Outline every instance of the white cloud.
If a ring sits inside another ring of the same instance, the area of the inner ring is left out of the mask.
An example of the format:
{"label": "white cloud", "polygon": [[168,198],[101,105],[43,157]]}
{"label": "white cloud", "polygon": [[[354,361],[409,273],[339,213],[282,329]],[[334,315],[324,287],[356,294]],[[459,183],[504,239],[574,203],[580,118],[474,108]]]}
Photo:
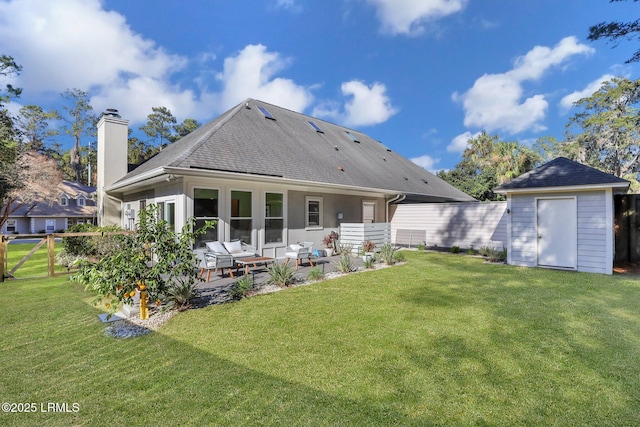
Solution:
{"label": "white cloud", "polygon": [[225,58],[223,71],[217,75],[218,80],[222,82],[223,88],[218,97],[218,107],[223,111],[247,98],[254,98],[293,110],[301,112],[310,105],[314,98],[309,89],[299,85],[289,79],[273,77],[288,65],[290,61],[281,57],[277,52],[269,52],[265,46],[259,45],[248,45],[235,56]]}
{"label": "white cloud", "polygon": [[513,134],[526,130],[540,131],[546,129],[541,121],[545,118],[548,104],[543,94],[537,94],[524,99],[523,82],[539,80],[548,69],[564,64],[570,57],[580,54],[584,55],[592,53],[593,49],[581,43],[574,37],[566,37],[552,48],[541,46],[536,46],[525,55],[516,59],[513,69],[504,73],[496,74],[486,74],[476,80],[472,88],[462,94],[454,93],[452,99],[462,102],[465,113],[464,125],[470,127],[480,127],[487,131],[501,130]]}
{"label": "white cloud", "polygon": [[153,42],[134,33],[127,24],[125,18],[118,13],[105,11],[99,0],[23,0],[25,1],[0,2],[0,51],[11,54],[24,68],[20,78],[25,90],[42,91],[51,90],[61,92],[68,88],[78,87],[86,90],[95,86],[106,86],[114,83],[123,75],[144,76],[155,79],[162,79],[169,73],[183,68],[187,62],[184,57],[169,54]]}
{"label": "white cloud", "polygon": [[298,4],[297,0],[276,0],[276,5],[277,7],[285,9],[298,13],[302,11],[302,5]]}
{"label": "white cloud", "polygon": [[368,0],[376,9],[376,13],[383,26],[383,31],[396,35],[397,34],[416,35],[422,33],[425,29],[425,24],[431,21],[461,11],[465,6],[468,0]]}
{"label": "white cloud", "polygon": [[0,1],[0,52],[10,55],[24,68],[15,84],[24,88],[24,95],[55,94],[70,88],[76,88],[89,92],[92,105],[97,112],[110,108],[116,108],[133,123],[144,121],[152,106],[166,106],[179,118],[207,119],[250,96],[298,111],[304,110],[313,100],[310,90],[287,79],[274,77],[291,62],[261,45],[248,45],[235,56],[225,59],[223,71],[216,74],[223,87],[220,92],[209,91],[204,83],[206,79],[194,78],[193,82],[200,85],[197,93],[172,82],[172,78],[188,65],[203,75],[211,72],[211,62],[217,58],[211,53],[201,52],[191,61],[185,57],[168,53],[153,41],[142,37],[131,29],[121,14],[103,9],[103,3],[98,0],[25,0],[10,2]]}
{"label": "white cloud", "polygon": [[424,155],[417,157],[409,159],[414,163],[423,168],[428,170],[432,170],[433,166],[438,163],[441,159],[435,159],[428,155]]}
{"label": "white cloud", "polygon": [[457,136],[453,138],[451,142],[447,147],[447,152],[453,152],[462,153],[467,148],[468,142],[471,139],[476,138],[481,135],[481,132],[477,132],[474,134],[468,131],[464,132],[464,133]]}
{"label": "white cloud", "polygon": [[615,76],[608,74],[606,74],[601,77],[593,81],[586,86],[583,90],[579,91],[575,91],[563,97],[560,102],[560,105],[564,112],[566,112],[573,107],[573,104],[577,101],[583,98],[589,97],[599,90],[602,85],[606,82],[614,78]]}
{"label": "white cloud", "polygon": [[341,85],[342,94],[349,98],[344,104],[343,109],[335,102],[330,102],[322,104],[314,109],[313,115],[333,119],[341,122],[348,126],[369,126],[385,122],[399,110],[392,106],[389,98],[386,93],[386,85],[376,82],[369,86],[363,82],[356,80],[352,80]]}

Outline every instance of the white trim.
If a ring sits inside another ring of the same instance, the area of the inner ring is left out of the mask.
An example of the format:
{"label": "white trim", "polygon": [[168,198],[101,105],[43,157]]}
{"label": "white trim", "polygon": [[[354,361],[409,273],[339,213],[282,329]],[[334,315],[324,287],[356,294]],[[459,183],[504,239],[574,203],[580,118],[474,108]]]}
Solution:
{"label": "white trim", "polygon": [[613,194],[612,189],[607,189],[605,192],[605,217],[606,215],[605,225],[610,231],[606,233],[605,252],[605,274],[613,274],[615,232],[614,219],[615,212],[614,211]]}
{"label": "white trim", "polygon": [[626,188],[630,185],[627,183],[610,183],[606,184],[598,184],[579,186],[568,186],[546,187],[533,187],[514,189],[497,189],[493,192],[500,194],[508,194],[513,193],[517,194],[538,193],[568,192],[578,192],[617,188]]}
{"label": "white trim", "polygon": [[510,194],[507,197],[507,207],[506,211],[507,217],[507,240],[506,244],[507,250],[507,264],[512,265],[512,220],[513,216],[512,205],[512,198]]}
{"label": "white trim", "polygon": [[[305,196],[305,230],[309,231],[310,230],[320,230],[324,229],[324,223],[323,219],[324,215],[323,208],[323,196]],[[319,202],[319,214],[318,225],[309,225],[309,201]]]}
{"label": "white trim", "polygon": [[[288,232],[287,219],[287,192],[279,190],[271,190],[267,189],[262,191],[261,210],[263,214],[260,240],[263,248],[272,248],[286,246]],[[274,194],[278,194],[282,195],[283,210],[282,217],[268,217],[277,219],[282,218],[283,222],[282,233],[282,242],[276,242],[266,243],[266,223],[267,217],[265,209],[266,207],[266,197],[267,193]]]}

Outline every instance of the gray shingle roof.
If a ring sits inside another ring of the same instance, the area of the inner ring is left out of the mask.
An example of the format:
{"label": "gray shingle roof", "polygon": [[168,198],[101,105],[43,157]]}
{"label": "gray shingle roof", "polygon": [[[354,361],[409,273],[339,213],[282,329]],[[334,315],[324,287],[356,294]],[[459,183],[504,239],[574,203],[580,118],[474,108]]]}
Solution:
{"label": "gray shingle roof", "polygon": [[[8,216],[12,218],[23,217],[80,217],[82,218],[95,216],[97,209],[95,200],[89,198],[91,193],[95,192],[96,188],[76,182],[68,181],[63,181],[57,186],[60,191],[60,195],[65,194],[70,198],[67,206],[60,206],[57,201],[46,202],[42,201],[20,206]],[[84,207],[77,204],[77,197],[81,195],[86,198]]]}
{"label": "gray shingle roof", "polygon": [[[161,167],[173,167],[221,171],[268,176],[297,180],[384,190],[391,192],[429,196],[435,201],[469,201],[474,199],[363,133],[267,103],[252,99],[248,99],[175,143],[168,146],[157,155],[127,174],[120,182]],[[258,107],[266,108],[276,120],[267,119]],[[318,132],[308,122],[313,121],[323,132]],[[351,133],[360,142],[355,142],[346,132]]]}
{"label": "gray shingle roof", "polygon": [[534,188],[553,187],[602,185],[622,186],[620,185],[629,184],[629,181],[576,162],[563,157],[559,157],[546,163],[535,169],[523,174],[509,182],[496,187],[496,191]]}

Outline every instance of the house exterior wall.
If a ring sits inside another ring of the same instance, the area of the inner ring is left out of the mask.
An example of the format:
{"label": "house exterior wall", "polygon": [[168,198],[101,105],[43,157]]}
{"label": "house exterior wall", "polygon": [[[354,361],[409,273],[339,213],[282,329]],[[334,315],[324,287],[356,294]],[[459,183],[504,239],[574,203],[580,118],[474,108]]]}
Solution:
{"label": "house exterior wall", "polygon": [[508,195],[508,204],[511,211],[510,220],[510,245],[508,249],[508,264],[524,266],[537,266],[538,249],[537,244],[537,200],[541,198],[560,197],[576,197],[577,225],[577,271],[611,274],[613,261],[613,206],[611,189],[607,190],[582,192],[568,192],[544,194]]}
{"label": "house exterior wall", "polygon": [[[417,235],[422,229],[426,234],[426,246],[448,247],[457,246],[463,248],[488,246],[500,249],[507,246],[507,231],[506,202],[493,202],[483,203],[473,202],[471,203],[434,203],[402,204],[391,206],[391,239],[394,244],[406,244],[401,236],[411,230]],[[412,242],[415,244],[424,242]]]}
{"label": "house exterior wall", "polygon": [[[193,177],[183,177],[163,185],[158,185],[132,193],[123,195],[121,225],[126,227],[138,220],[141,199],[145,200],[147,205],[174,202],[176,209],[176,228],[178,232],[187,219],[194,215],[194,189],[216,190],[218,194],[217,240],[229,240],[231,235],[231,214],[232,204],[231,195],[233,191],[252,192],[252,223],[251,242],[247,242],[256,247],[262,256],[282,257],[288,244],[304,241],[314,242],[314,249],[322,248],[323,238],[332,231],[338,231],[340,222],[362,222],[363,202],[375,202],[375,221],[382,222],[385,218],[386,201],[383,195],[362,191],[345,191],[341,193],[337,190],[313,187],[285,185],[266,181]],[[267,193],[278,193],[283,195],[284,209],[282,243],[265,243],[265,206]],[[307,196],[322,199],[322,227],[306,227],[306,210]],[[135,218],[129,221],[123,213],[128,209],[135,209]],[[342,218],[338,220],[338,213],[342,213]]]}
{"label": "house exterior wall", "polygon": [[[15,230],[16,234],[31,234],[30,225],[30,221],[28,218],[18,217],[11,217],[8,219],[15,220],[15,226],[16,224]],[[7,222],[2,227],[2,234],[15,234],[7,230]]]}

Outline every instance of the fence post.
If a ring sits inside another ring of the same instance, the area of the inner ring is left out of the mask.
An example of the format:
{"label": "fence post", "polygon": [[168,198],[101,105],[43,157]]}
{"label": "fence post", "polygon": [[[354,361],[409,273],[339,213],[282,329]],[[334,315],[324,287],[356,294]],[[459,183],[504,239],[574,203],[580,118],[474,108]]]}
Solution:
{"label": "fence post", "polygon": [[55,276],[55,249],[54,247],[55,243],[53,234],[49,234],[47,237],[48,255],[48,276],[51,277]]}
{"label": "fence post", "polygon": [[4,282],[5,276],[5,270],[6,264],[5,266],[6,256],[6,248],[7,248],[4,235],[0,235],[0,282]]}

